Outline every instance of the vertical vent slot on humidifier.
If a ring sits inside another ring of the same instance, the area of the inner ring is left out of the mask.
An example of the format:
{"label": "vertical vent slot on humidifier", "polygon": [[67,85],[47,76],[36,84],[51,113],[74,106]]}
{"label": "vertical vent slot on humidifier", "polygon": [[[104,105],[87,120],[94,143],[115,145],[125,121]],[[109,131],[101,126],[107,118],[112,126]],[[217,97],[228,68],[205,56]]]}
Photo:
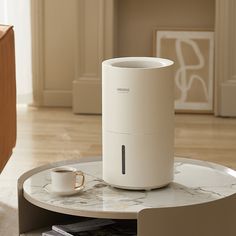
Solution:
{"label": "vertical vent slot on humidifier", "polygon": [[122,157],[122,174],[125,174],[125,145],[122,145],[121,149]]}

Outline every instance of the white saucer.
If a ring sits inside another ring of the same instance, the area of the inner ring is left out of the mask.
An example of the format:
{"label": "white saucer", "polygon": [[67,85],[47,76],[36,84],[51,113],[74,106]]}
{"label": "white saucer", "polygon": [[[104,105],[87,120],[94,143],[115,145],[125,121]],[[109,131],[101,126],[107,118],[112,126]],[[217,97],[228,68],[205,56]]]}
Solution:
{"label": "white saucer", "polygon": [[61,192],[60,190],[60,192],[54,191],[53,192],[51,183],[48,184],[43,187],[43,188],[45,191],[51,194],[61,196],[69,196],[74,195],[80,192],[84,189],[84,186],[78,187],[77,186],[74,190],[70,191],[65,191]]}

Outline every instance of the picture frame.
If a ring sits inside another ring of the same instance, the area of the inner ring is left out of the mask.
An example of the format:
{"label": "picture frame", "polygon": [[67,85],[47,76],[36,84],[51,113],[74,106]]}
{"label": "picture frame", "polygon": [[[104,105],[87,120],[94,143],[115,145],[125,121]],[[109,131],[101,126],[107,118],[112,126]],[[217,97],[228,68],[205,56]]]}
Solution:
{"label": "picture frame", "polygon": [[164,29],[154,29],[154,56],[159,57],[166,58],[174,61],[174,70],[175,90],[175,110],[181,112],[202,112],[213,113],[213,97],[214,75],[214,32],[209,30],[209,31],[177,29],[176,30]]}

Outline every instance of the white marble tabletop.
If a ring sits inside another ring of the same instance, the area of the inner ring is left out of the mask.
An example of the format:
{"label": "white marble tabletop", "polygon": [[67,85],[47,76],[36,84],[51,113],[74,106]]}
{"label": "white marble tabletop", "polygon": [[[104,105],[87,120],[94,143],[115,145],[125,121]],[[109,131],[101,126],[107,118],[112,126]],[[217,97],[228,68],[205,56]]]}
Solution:
{"label": "white marble tabletop", "polygon": [[81,163],[70,165],[85,173],[85,187],[83,191],[73,196],[58,196],[49,193],[45,190],[44,186],[50,182],[50,169],[34,174],[25,181],[23,186],[24,192],[24,197],[29,201],[34,204],[47,209],[59,212],[73,215],[97,217],[112,218],[125,218],[127,219],[136,218],[139,211],[146,208],[157,208],[183,206],[208,202],[220,199],[236,193],[236,173],[234,170],[218,165],[212,163],[182,158],[175,158],[175,173],[173,182],[164,188],[148,191],[138,191],[117,189],[109,186],[102,180],[102,162],[98,161]]}

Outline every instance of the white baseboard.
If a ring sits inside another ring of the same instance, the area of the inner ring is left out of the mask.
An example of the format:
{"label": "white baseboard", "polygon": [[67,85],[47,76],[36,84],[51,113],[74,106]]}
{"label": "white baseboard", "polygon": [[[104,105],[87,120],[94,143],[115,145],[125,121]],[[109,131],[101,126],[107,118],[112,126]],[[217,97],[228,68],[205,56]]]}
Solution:
{"label": "white baseboard", "polygon": [[43,91],[43,106],[58,107],[71,107],[72,105],[72,91],[70,90],[66,91],[62,90],[45,90],[47,91]]}
{"label": "white baseboard", "polygon": [[234,81],[231,80],[221,84],[221,104],[220,114],[221,116],[230,117],[236,117],[236,80]]}
{"label": "white baseboard", "polygon": [[86,79],[73,80],[73,96],[72,100],[73,100],[72,104],[73,110],[74,113],[87,114],[101,114],[102,103],[102,99],[101,82],[99,79]]}

